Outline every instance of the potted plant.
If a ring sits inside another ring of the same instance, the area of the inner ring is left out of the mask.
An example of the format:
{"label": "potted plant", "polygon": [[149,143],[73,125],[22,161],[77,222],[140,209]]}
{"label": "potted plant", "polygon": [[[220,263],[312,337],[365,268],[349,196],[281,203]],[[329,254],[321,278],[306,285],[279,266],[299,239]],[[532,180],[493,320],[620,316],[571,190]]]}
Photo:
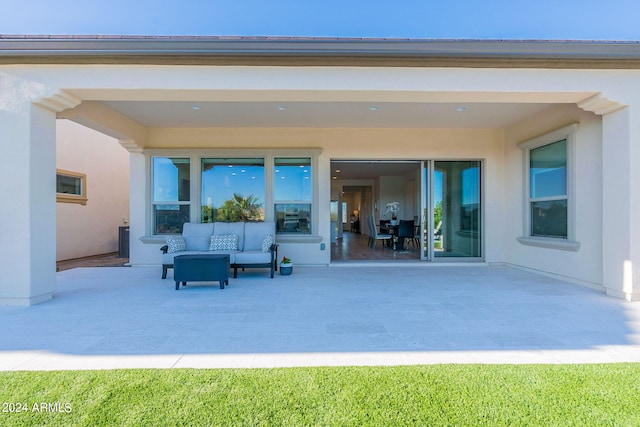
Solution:
{"label": "potted plant", "polygon": [[280,263],[280,274],[283,275],[291,275],[292,273],[293,264],[291,259],[283,256],[283,257]]}

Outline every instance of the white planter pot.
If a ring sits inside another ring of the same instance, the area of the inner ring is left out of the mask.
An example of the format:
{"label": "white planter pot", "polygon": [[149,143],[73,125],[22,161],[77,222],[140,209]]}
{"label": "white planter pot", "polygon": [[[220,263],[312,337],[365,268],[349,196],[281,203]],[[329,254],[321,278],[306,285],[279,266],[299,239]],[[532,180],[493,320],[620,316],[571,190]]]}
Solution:
{"label": "white planter pot", "polygon": [[293,264],[291,263],[287,263],[289,264],[280,264],[279,269],[281,275],[290,275],[292,274]]}

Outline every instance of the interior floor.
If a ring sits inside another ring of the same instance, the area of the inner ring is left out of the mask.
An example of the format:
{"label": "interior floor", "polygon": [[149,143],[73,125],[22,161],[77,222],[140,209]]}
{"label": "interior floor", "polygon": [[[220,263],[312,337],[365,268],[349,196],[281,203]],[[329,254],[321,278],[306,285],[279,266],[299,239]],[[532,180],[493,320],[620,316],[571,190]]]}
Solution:
{"label": "interior floor", "polygon": [[338,238],[331,246],[331,258],[332,262],[345,261],[364,261],[373,260],[377,261],[392,260],[410,260],[414,261],[420,259],[420,253],[419,248],[409,241],[405,241],[405,248],[393,250],[391,247],[383,247],[385,241],[377,241],[374,248],[368,245],[369,237],[368,235],[344,230],[342,238]]}

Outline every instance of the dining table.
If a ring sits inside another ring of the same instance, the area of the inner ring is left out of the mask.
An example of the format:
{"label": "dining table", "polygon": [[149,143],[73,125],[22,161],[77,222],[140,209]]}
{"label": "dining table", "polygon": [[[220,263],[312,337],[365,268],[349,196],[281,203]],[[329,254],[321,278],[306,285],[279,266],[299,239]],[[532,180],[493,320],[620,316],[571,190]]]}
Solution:
{"label": "dining table", "polygon": [[398,248],[398,238],[399,224],[393,225],[389,223],[381,223],[379,226],[381,234],[388,234],[394,236],[386,242],[387,246],[393,248],[394,252],[396,250],[402,249],[402,247]]}

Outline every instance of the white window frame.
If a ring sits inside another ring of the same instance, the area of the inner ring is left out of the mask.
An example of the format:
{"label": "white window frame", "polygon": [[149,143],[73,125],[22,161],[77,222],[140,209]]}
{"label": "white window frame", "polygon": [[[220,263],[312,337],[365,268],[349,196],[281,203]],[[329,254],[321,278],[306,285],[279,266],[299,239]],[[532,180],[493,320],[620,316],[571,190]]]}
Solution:
{"label": "white window frame", "polygon": [[[171,234],[156,234],[155,211],[154,207],[165,205],[169,205],[190,206],[190,221],[193,222],[193,158],[189,155],[180,155],[180,153],[173,153],[169,154],[154,154],[150,155],[148,160],[149,182],[150,183],[148,191],[147,198],[150,202],[148,214],[148,222],[151,233],[151,235],[160,236],[166,236]],[[190,201],[157,201],[153,199],[155,182],[154,184],[154,158],[185,159],[189,159],[190,177]]]}
{"label": "white window frame", "polygon": [[[285,237],[293,237],[300,236],[307,237],[313,235],[316,228],[317,216],[317,212],[315,200],[316,199],[315,195],[317,191],[316,185],[315,172],[315,165],[314,156],[309,154],[305,154],[303,155],[275,155],[271,156],[271,171],[272,175],[271,186],[271,194],[272,204],[271,209],[274,216],[274,221],[278,221],[275,217],[275,206],[281,204],[292,204],[311,205],[311,227],[308,233],[292,232],[277,232],[278,238]],[[311,200],[285,199],[275,199],[275,188],[276,184],[275,179],[275,165],[276,159],[282,159],[285,158],[307,158],[310,160],[311,176]]]}
{"label": "white window frame", "polygon": [[[146,243],[158,243],[159,239],[165,240],[166,234],[155,234],[153,211],[153,171],[152,165],[154,157],[183,158],[190,158],[191,198],[190,202],[180,202],[190,205],[190,222],[201,222],[201,172],[202,167],[201,160],[205,158],[265,158],[265,208],[270,205],[271,209],[265,209],[265,221],[274,221],[273,179],[274,159],[278,157],[311,157],[312,177],[312,199],[311,203],[312,218],[319,218],[318,158],[322,150],[318,148],[267,149],[151,149],[145,151],[148,178],[146,191],[147,209],[147,235],[142,241]],[[281,243],[285,242],[304,243],[311,242],[315,243],[323,240],[318,235],[318,220],[312,221],[311,234],[289,235],[279,235],[277,240]]]}
{"label": "white window frame", "polygon": [[[538,137],[519,143],[518,147],[523,150],[523,168],[524,174],[523,203],[523,235],[516,239],[523,245],[570,251],[579,251],[580,245],[576,238],[575,177],[576,164],[575,159],[575,136],[579,127],[578,123],[574,123]],[[530,191],[530,156],[531,150],[566,139],[567,159],[566,191],[567,209],[567,238],[534,236],[531,235],[531,204],[532,200]]]}

